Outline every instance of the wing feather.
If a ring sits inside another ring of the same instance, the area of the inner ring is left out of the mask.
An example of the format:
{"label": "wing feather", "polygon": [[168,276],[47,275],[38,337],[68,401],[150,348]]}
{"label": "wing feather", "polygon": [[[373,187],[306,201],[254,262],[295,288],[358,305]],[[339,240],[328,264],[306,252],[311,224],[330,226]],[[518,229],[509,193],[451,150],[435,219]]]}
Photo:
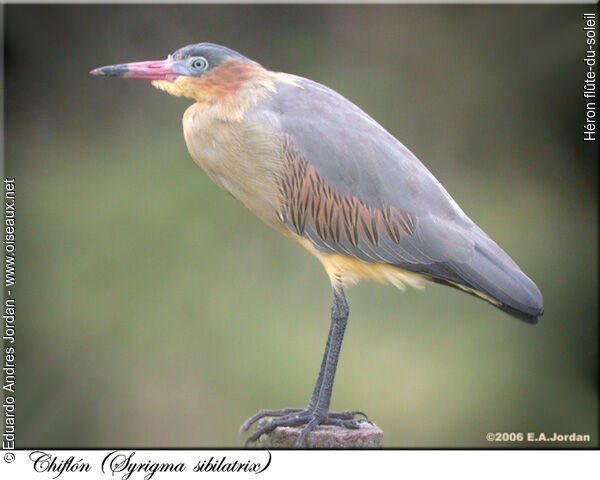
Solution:
{"label": "wing feather", "polygon": [[532,317],[542,314],[542,297],[535,285],[491,239],[469,219],[447,192],[422,163],[402,144],[359,108],[335,92],[312,81],[294,77],[300,88],[290,85],[278,85],[278,92],[257,107],[276,117],[281,130],[283,167],[278,182],[283,197],[279,216],[293,232],[309,239],[321,253],[339,253],[372,263],[385,263],[426,275],[435,280],[476,290],[508,306],[507,311],[513,309]]}

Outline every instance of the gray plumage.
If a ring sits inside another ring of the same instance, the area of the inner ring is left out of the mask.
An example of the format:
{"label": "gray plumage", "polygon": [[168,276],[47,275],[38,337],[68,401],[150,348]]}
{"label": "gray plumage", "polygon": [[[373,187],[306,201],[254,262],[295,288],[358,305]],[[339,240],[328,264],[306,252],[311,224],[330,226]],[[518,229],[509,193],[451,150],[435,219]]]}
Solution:
{"label": "gray plumage", "polygon": [[[388,263],[409,271],[423,273],[433,280],[451,285],[458,284],[483,293],[501,303],[500,308],[521,319],[533,322],[543,313],[541,293],[533,282],[523,273],[512,259],[472,221],[465,214],[442,186],[412,152],[363,111],[333,90],[310,80],[297,78],[300,88],[287,85],[277,85],[277,93],[259,102],[254,108],[258,111],[276,116],[283,134],[287,136],[304,159],[312,165],[329,186],[343,197],[355,196],[368,206],[378,210],[390,205],[411,216],[414,222],[414,232],[402,235],[397,243],[384,229],[380,229],[376,246],[363,235],[355,246],[343,234],[337,242],[332,237],[324,238],[316,232],[314,222],[307,221],[302,235],[309,239],[320,252],[355,256],[363,261]],[[295,229],[291,222],[287,219],[288,227]]]}

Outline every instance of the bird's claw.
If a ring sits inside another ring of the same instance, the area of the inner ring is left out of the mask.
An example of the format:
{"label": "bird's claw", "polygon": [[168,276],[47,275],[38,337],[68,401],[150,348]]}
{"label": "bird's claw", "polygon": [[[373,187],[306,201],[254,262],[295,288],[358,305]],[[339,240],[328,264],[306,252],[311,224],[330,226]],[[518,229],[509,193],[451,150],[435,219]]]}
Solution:
{"label": "bird's claw", "polygon": [[265,417],[277,417],[300,412],[304,409],[298,408],[286,408],[284,409],[265,409],[261,410],[253,416],[249,418],[241,425],[240,429],[240,433],[246,432],[250,428],[252,424]]}
{"label": "bird's claw", "polygon": [[[262,410],[245,421],[240,428],[240,433],[247,431],[255,422],[265,417],[273,417],[272,419],[256,429],[246,440],[245,446],[259,439],[261,435],[268,433],[278,427],[296,427],[301,425],[305,425],[301,431],[296,441],[295,448],[302,447],[306,436],[320,425],[333,425],[348,429],[356,429],[360,428],[360,423],[364,422],[371,423],[365,413],[357,410],[353,411],[335,412],[320,414],[314,410],[294,408],[289,408],[278,410]],[[357,420],[354,418],[357,415],[362,415],[365,419]]]}
{"label": "bird's claw", "polygon": [[364,417],[363,421],[367,422],[368,424],[372,425],[372,423],[365,412],[358,410],[352,410],[354,411],[335,412],[331,412],[327,415],[331,418],[350,419],[354,419],[355,416],[360,415]]}

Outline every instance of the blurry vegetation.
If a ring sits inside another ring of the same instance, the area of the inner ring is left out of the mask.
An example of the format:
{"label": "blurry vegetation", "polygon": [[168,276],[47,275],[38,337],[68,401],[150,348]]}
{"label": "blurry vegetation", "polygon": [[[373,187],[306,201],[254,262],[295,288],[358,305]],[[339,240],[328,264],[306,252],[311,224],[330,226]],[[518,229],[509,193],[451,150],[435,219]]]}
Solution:
{"label": "blurry vegetation", "polygon": [[76,447],[143,446],[235,446],[240,422],[262,407],[305,406],[312,390],[328,329],[330,294],[327,278],[317,261],[252,216],[208,179],[189,157],[181,133],[181,116],[189,101],[170,97],[143,82],[91,78],[87,71],[100,65],[159,58],[184,45],[206,40],[227,45],[271,68],[308,77],[334,88],[360,106],[409,147],[425,163],[468,214],[518,262],[544,293],[546,313],[538,326],[530,327],[471,297],[440,286],[403,293],[366,282],[348,292],[351,314],[332,400],[333,409],[363,408],[385,431],[385,446],[434,447],[515,446],[519,443],[488,444],[486,432],[591,433],[593,446],[598,443],[597,324],[597,165],[594,147],[581,141],[583,62],[582,7],[468,6],[9,6],[5,6],[5,174],[16,177],[18,218],[18,446]]}

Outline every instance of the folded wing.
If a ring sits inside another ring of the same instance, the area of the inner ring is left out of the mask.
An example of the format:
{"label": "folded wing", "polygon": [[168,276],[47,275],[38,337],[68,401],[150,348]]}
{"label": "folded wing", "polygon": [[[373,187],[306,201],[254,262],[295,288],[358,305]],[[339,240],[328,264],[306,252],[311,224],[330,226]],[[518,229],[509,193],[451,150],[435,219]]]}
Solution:
{"label": "folded wing", "polygon": [[295,233],[309,239],[318,250],[324,253],[339,253],[371,263],[386,263],[406,270],[423,274],[434,280],[478,294],[514,316],[531,322],[543,313],[541,294],[535,285],[497,244],[470,220],[423,164],[402,144],[359,108],[332,90],[306,79],[296,79],[301,88],[287,85],[278,85],[278,92],[260,106],[276,116],[282,132],[283,173],[278,182],[283,202],[280,214],[281,220]]}

